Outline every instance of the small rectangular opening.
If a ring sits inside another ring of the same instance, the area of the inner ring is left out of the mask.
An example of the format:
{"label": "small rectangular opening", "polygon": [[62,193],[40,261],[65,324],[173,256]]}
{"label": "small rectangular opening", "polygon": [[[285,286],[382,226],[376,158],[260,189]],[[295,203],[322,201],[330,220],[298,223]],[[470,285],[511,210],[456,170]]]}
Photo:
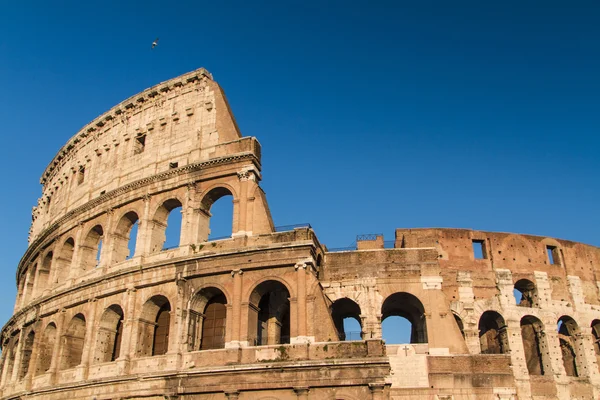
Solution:
{"label": "small rectangular opening", "polygon": [[546,247],[548,259],[550,264],[553,265],[560,265],[560,258],[559,254],[558,249],[556,246],[552,246],[548,245]]}
{"label": "small rectangular opening", "polygon": [[169,164],[169,168],[173,169],[178,167],[178,162],[170,162]]}
{"label": "small rectangular opening", "polygon": [[82,184],[84,182],[85,178],[85,167],[83,166],[81,166],[78,171],[77,176],[77,181],[78,185]]}
{"label": "small rectangular opening", "polygon": [[485,259],[486,257],[485,245],[484,240],[472,240],[472,246],[475,260],[476,259]]}
{"label": "small rectangular opening", "polygon": [[134,141],[134,154],[139,154],[143,152],[145,148],[145,141],[146,137],[145,135],[141,135],[141,136],[136,137]]}

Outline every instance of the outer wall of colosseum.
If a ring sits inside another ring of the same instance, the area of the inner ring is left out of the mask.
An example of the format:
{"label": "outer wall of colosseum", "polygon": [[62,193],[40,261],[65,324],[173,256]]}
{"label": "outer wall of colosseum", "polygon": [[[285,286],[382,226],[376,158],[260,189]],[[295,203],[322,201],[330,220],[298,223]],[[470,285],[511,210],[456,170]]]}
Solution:
{"label": "outer wall of colosseum", "polygon": [[[333,400],[386,399],[597,399],[600,394],[600,346],[599,249],[588,245],[543,237],[453,229],[398,229],[393,244],[377,235],[362,237],[355,250],[327,250],[309,226],[275,228],[261,187],[261,147],[254,137],[242,137],[220,87],[206,70],[201,69],[160,84],[126,100],[88,124],[63,146],[42,175],[43,194],[34,210],[28,248],[17,268],[18,293],[14,315],[3,328],[0,391],[1,399],[242,399],[329,399]],[[233,200],[232,236],[209,241],[212,204],[227,195]],[[393,345],[381,340],[382,321],[391,316],[402,316],[412,323],[410,343]],[[179,246],[164,248],[169,217],[180,216]],[[355,318],[361,325],[360,337],[352,337],[343,331],[343,318]]]}

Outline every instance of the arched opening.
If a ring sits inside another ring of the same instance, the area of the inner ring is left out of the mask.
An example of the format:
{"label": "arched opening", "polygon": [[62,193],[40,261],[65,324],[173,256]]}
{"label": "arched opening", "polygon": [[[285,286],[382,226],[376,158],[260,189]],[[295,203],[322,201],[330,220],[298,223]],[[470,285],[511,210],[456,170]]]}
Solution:
{"label": "arched opening", "polygon": [[47,288],[52,265],[53,253],[54,252],[50,251],[44,257],[39,268],[36,289],[37,295],[42,295]]}
{"label": "arched opening", "polygon": [[233,229],[233,196],[230,190],[222,187],[218,187],[209,191],[204,197],[201,202],[201,208],[204,213],[201,216],[203,219],[200,225],[200,237],[201,241],[210,240],[216,240],[231,237]]}
{"label": "arched opening", "polygon": [[25,304],[26,304],[33,298],[33,294],[35,278],[37,267],[37,263],[29,266],[25,274],[24,300]]}
{"label": "arched opening", "polygon": [[578,347],[580,347],[579,338],[579,328],[574,319],[568,316],[562,316],[558,321],[557,328],[564,369],[567,376],[579,377],[580,367],[586,368],[583,362],[583,357],[579,357]]}
{"label": "arched opening", "polygon": [[121,342],[123,333],[123,322],[124,314],[122,308],[118,305],[114,304],[107,308],[101,316],[96,342],[94,360],[95,363],[99,363],[115,361],[120,355]]}
{"label": "arched opening", "polygon": [[464,329],[464,325],[462,320],[457,314],[453,313],[454,318],[457,325],[464,340],[465,336]]}
{"label": "arched opening", "polygon": [[21,307],[24,305],[25,293],[25,283],[27,275],[26,276],[26,271],[22,273],[21,273],[18,278],[18,290],[16,303],[16,307]]}
{"label": "arched opening", "polygon": [[36,369],[35,375],[39,375],[47,372],[50,368],[52,361],[53,351],[56,340],[57,331],[55,323],[49,323],[44,332],[39,347],[39,354]]}
{"label": "arched opening", "polygon": [[152,221],[153,225],[151,236],[151,252],[156,252],[173,248],[178,247],[180,243],[182,220],[182,205],[180,201],[176,199],[169,199],[162,204],[157,210]]}
{"label": "arched opening", "polygon": [[600,320],[596,319],[594,321],[593,319],[591,326],[593,338],[593,347],[595,352],[597,363],[598,366],[600,371]]}
{"label": "arched opening", "polygon": [[248,336],[250,344],[257,345],[270,345],[288,343],[290,342],[290,304],[289,300],[290,296],[289,292],[285,285],[277,281],[270,280],[261,283],[254,289],[250,296],[248,329],[250,330]]}
{"label": "arched opening", "polygon": [[498,313],[494,311],[486,311],[481,316],[478,324],[481,352],[481,354],[504,354],[509,352],[508,342],[507,327],[504,318]]}
{"label": "arched opening", "polygon": [[343,341],[348,340],[362,340],[362,329],[360,321],[361,310],[357,303],[347,298],[342,298],[335,301],[330,308],[333,321],[338,333],[338,338]]}
{"label": "arched opening", "polygon": [[112,257],[113,263],[118,263],[127,260],[135,255],[137,239],[138,225],[139,217],[135,212],[131,211],[121,217],[117,225],[112,238],[113,244],[113,255]]}
{"label": "arched opening", "polygon": [[227,301],[225,296],[222,291],[217,288],[211,287],[202,289],[195,294],[190,304],[189,314],[188,335],[188,351],[192,351],[212,349],[224,348],[225,344],[226,320],[226,308]]}
{"label": "arched opening", "polygon": [[80,247],[81,259],[81,270],[86,271],[94,268],[100,264],[100,257],[104,232],[101,225],[96,225],[89,231]]}
{"label": "arched opening", "polygon": [[167,298],[161,295],[156,295],[151,298],[144,304],[139,322],[139,332],[138,355],[143,356],[153,356],[166,354],[168,350],[169,340],[171,306]]}
{"label": "arched opening", "polygon": [[57,257],[56,262],[57,265],[56,270],[55,279],[54,283],[61,283],[65,281],[68,277],[70,272],[72,261],[75,245],[73,238],[68,238],[64,243],[61,248]]}
{"label": "arched opening", "polygon": [[525,316],[520,320],[522,338],[526,364],[530,375],[544,375],[551,371],[548,347],[545,336],[544,327],[541,321],[535,317],[531,316]]}
{"label": "arched opening", "polygon": [[22,349],[21,356],[21,361],[18,376],[19,380],[23,379],[27,374],[29,372],[32,354],[33,347],[35,336],[34,330],[30,331],[25,340],[24,345]]}
{"label": "arched opening", "polygon": [[17,348],[18,348],[20,331],[18,331],[13,333],[13,337],[9,341],[7,357],[5,362],[5,366],[6,370],[4,381],[3,383],[10,382],[12,379],[13,370],[15,367],[15,363]]}
{"label": "arched opening", "polygon": [[515,283],[513,292],[515,296],[516,304],[522,307],[538,307],[538,300],[537,289],[534,283],[527,279],[521,279]]}
{"label": "arched opening", "polygon": [[162,250],[165,250],[179,247],[181,238],[182,221],[183,217],[182,212],[182,206],[180,205],[170,211],[167,219],[165,231],[165,241]]}
{"label": "arched opening", "polygon": [[61,361],[61,370],[73,368],[81,364],[83,352],[86,327],[86,321],[83,314],[79,313],[72,318],[63,337],[62,343],[63,347]]}
{"label": "arched opening", "polygon": [[382,306],[382,336],[387,344],[394,344],[407,343],[408,335],[410,331],[409,343],[427,343],[427,331],[424,307],[418,298],[411,294],[403,292],[399,292],[391,295],[385,300]]}

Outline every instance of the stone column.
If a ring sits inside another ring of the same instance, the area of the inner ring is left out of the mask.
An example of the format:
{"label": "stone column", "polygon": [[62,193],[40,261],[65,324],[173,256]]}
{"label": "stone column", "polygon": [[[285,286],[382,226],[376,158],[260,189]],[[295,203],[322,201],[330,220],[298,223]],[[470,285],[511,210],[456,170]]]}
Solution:
{"label": "stone column", "polygon": [[103,234],[100,240],[102,241],[102,247],[100,251],[100,257],[98,263],[97,268],[102,268],[110,266],[112,262],[112,254],[113,240],[114,236],[113,234],[114,228],[113,228],[115,216],[114,208],[107,210],[107,218],[105,226],[103,226]]}
{"label": "stone column", "polygon": [[134,330],[135,320],[135,303],[137,290],[134,288],[128,288],[126,294],[126,307],[124,311],[123,331],[119,359],[128,360],[134,355],[134,348],[131,346],[136,344],[134,340],[135,328]]}
{"label": "stone column", "polygon": [[247,234],[247,201],[248,193],[247,195],[248,181],[251,176],[251,172],[245,169],[237,173],[240,184],[239,189],[238,220],[238,224],[237,231],[232,233],[232,236],[242,236]]}
{"label": "stone column", "polygon": [[589,377],[591,382],[596,385],[600,385],[600,374],[598,370],[597,360],[593,346],[594,338],[591,333],[585,333],[580,331],[576,334],[575,345],[581,347],[577,353],[577,357],[583,356],[583,360],[577,365],[583,365],[587,371],[578,371],[580,376],[585,376]]}
{"label": "stone column", "polygon": [[140,218],[138,225],[138,235],[136,244],[136,248],[141,249],[137,255],[141,255],[145,256],[150,254],[151,250],[151,232],[153,224],[152,221],[152,217],[150,214],[151,195],[145,195],[143,198],[144,205],[144,209],[143,214]]}
{"label": "stone column", "polygon": [[187,187],[186,197],[182,206],[182,218],[181,227],[180,246],[187,246],[195,242],[195,236],[194,229],[197,224],[195,220],[195,212],[193,204],[196,190],[196,185],[193,183],[189,183]]}
{"label": "stone column", "polygon": [[182,362],[181,354],[188,349],[183,347],[187,341],[184,338],[187,332],[188,325],[186,323],[186,304],[189,297],[186,288],[187,282],[179,273],[176,281],[177,289],[177,302],[175,305],[175,309],[172,315],[175,319],[176,326],[177,328],[175,338],[175,344],[170,337],[169,353],[176,353],[180,355],[178,365]]}
{"label": "stone column", "polygon": [[27,374],[24,378],[26,382],[26,390],[31,390],[31,383],[32,379],[35,374],[35,369],[37,366],[39,358],[39,348],[41,343],[43,339],[42,322],[38,320],[35,325],[35,333],[34,342],[32,346],[30,359]]}
{"label": "stone column", "polygon": [[56,336],[54,346],[53,346],[51,363],[48,371],[51,375],[51,381],[54,385],[57,381],[57,374],[60,367],[61,359],[61,348],[62,336],[65,329],[65,321],[66,309],[61,309],[57,317],[56,322]]}
{"label": "stone column", "polygon": [[25,329],[22,328],[19,334],[19,342],[15,354],[13,368],[11,376],[12,383],[17,382],[18,374],[21,368],[21,362],[23,355],[23,349],[24,343],[26,339],[25,333]]}
{"label": "stone column", "polygon": [[385,399],[384,395],[385,383],[369,383],[369,388],[371,392],[371,399],[374,400],[383,400]]}
{"label": "stone column", "polygon": [[83,231],[83,225],[84,224],[80,223],[76,231],[74,239],[75,244],[70,264],[63,266],[69,269],[66,274],[62,275],[69,279],[73,279],[77,277],[81,274],[81,254]]}
{"label": "stone column", "polygon": [[298,339],[306,338],[306,273],[307,265],[304,263],[299,263],[295,265],[297,280],[297,328],[298,326],[297,333]]}
{"label": "stone column", "polygon": [[[229,334],[230,341],[224,346],[227,348],[237,348],[243,345],[241,342],[242,335],[241,330],[243,325],[241,316],[242,314],[242,298],[243,276],[243,272],[240,268],[239,270],[232,270],[231,274],[233,281],[233,297],[231,303],[231,314],[227,315],[226,325],[230,331],[230,336]],[[247,340],[244,345],[248,344]]]}
{"label": "stone column", "polygon": [[84,341],[84,346],[81,359],[82,361],[80,366],[83,370],[82,373],[84,379],[87,379],[88,369],[89,366],[93,360],[92,359],[94,355],[93,350],[95,347],[95,339],[94,335],[95,331],[94,327],[96,323],[95,317],[97,305],[97,299],[93,298],[88,301],[88,311],[86,317],[86,329]]}

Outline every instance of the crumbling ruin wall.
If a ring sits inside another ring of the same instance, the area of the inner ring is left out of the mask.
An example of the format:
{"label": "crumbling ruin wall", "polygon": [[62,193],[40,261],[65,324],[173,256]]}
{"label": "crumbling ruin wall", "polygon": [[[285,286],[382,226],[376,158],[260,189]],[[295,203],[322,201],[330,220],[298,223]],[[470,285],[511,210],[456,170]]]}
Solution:
{"label": "crumbling ruin wall", "polygon": [[[275,228],[261,183],[261,148],[256,138],[242,137],[220,87],[203,68],[155,86],[119,104],[87,125],[62,148],[42,175],[43,195],[34,213],[29,246],[17,268],[17,296],[14,315],[1,331],[0,397],[40,399],[318,399],[593,399],[600,395],[600,304],[598,276],[600,249],[579,243],[535,236],[456,229],[398,229],[392,246],[380,235],[364,235],[353,250],[329,250],[319,242],[310,225]],[[218,239],[210,237],[211,206],[226,196],[232,200],[231,235]],[[410,343],[387,343],[382,336],[382,323],[389,317],[402,317],[410,321]],[[173,212],[182,219],[174,248],[165,248],[167,229]],[[345,332],[344,319],[356,319],[361,332]]]}

